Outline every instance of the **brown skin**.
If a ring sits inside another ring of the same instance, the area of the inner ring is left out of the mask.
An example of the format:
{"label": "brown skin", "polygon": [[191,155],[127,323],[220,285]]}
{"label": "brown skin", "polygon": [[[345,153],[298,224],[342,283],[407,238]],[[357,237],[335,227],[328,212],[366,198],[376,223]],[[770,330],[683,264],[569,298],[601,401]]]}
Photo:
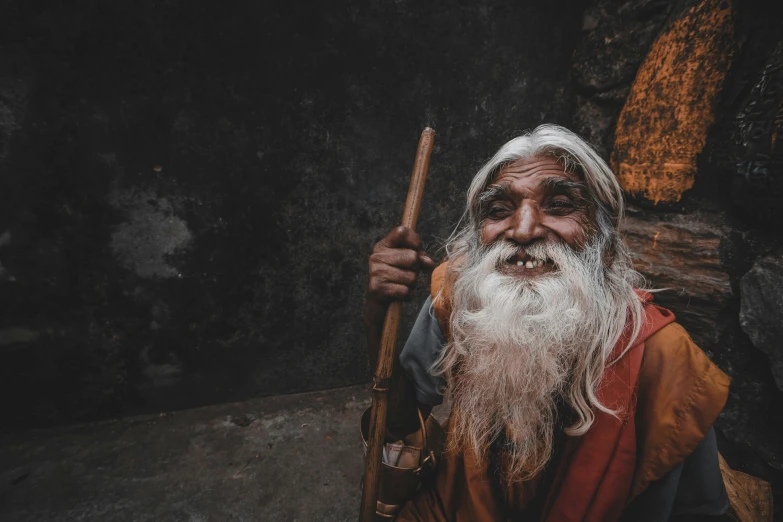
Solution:
{"label": "brown skin", "polygon": [[[503,240],[523,245],[528,245],[538,241],[553,242],[562,242],[575,249],[581,248],[589,234],[594,218],[587,188],[576,174],[565,171],[561,163],[551,156],[545,156],[515,162],[501,171],[489,189],[496,194],[482,205],[481,242],[486,245]],[[516,261],[527,261],[529,256],[521,255],[508,261],[505,271],[523,277],[534,277],[551,271],[555,268],[549,263],[541,267],[530,269],[517,266]]]}
{"label": "brown skin", "polygon": [[[513,162],[501,171],[490,188],[493,196],[482,205],[481,241],[487,245],[503,239],[524,245],[539,241],[562,241],[574,248],[579,248],[588,236],[594,218],[586,189],[577,175],[565,171],[562,164],[551,155]],[[423,251],[420,238],[416,232],[404,227],[397,227],[376,244],[369,258],[369,279],[364,317],[371,367],[375,369],[385,315],[389,302],[410,299],[421,269],[434,269],[436,262]],[[400,434],[417,428],[418,423],[415,413],[412,385],[395,363],[394,379],[389,404],[389,429]],[[505,270],[523,277],[535,277],[555,269],[549,264],[531,270],[516,266],[516,260],[528,261],[525,255],[510,260]],[[419,405],[426,415],[430,408]]]}

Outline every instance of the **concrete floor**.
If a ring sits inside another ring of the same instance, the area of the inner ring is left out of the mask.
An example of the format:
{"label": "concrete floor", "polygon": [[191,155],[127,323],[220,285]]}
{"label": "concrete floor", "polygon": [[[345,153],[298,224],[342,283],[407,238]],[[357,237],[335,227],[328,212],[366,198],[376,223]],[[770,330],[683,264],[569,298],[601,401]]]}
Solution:
{"label": "concrete floor", "polygon": [[345,521],[357,519],[360,497],[359,483],[363,472],[363,453],[358,428],[359,417],[370,402],[369,388],[365,385],[313,393],[275,397],[164,414],[129,418],[54,429],[28,431],[0,436],[0,520],[7,522],[92,521]]}

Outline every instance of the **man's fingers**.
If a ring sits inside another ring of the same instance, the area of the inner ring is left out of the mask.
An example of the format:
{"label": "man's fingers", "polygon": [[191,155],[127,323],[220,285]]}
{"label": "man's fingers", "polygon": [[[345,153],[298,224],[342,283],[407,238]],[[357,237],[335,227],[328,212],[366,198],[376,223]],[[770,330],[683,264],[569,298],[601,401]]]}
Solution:
{"label": "man's fingers", "polygon": [[399,226],[394,229],[375,246],[371,260],[403,268],[413,268],[417,265],[429,269],[435,268],[437,264],[430,255],[424,251],[420,237],[415,231],[407,227]]}
{"label": "man's fingers", "polygon": [[[394,267],[381,265],[375,265],[370,272],[370,284],[381,290],[384,285],[391,284],[400,284],[408,286],[414,286],[417,279],[417,275],[415,271],[411,270],[402,269]],[[370,289],[375,291],[375,288]]]}
{"label": "man's fingers", "polygon": [[402,284],[411,287],[415,286],[417,279],[417,275],[415,271],[409,270],[393,269],[389,271],[387,277],[387,281],[396,284]]}
{"label": "man's fingers", "polygon": [[437,266],[437,262],[433,259],[424,251],[420,251],[418,254],[418,259],[421,265],[429,269],[433,269]]}
{"label": "man's fingers", "polygon": [[373,264],[377,263],[405,269],[412,269],[416,267],[419,262],[419,256],[417,251],[411,249],[401,248],[395,249],[386,249],[373,253],[370,257],[370,263]]}
{"label": "man's fingers", "polygon": [[381,302],[405,300],[410,299],[417,280],[417,274],[420,268],[433,269],[437,263],[423,250],[420,238],[417,233],[409,228],[400,226],[392,230],[387,236],[377,243],[369,259],[369,275],[368,296]]}

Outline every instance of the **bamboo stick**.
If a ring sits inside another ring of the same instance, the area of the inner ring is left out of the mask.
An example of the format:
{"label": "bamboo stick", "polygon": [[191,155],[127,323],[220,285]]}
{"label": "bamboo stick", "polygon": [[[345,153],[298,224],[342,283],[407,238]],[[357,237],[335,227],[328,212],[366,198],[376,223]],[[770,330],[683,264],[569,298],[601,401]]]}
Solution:
{"label": "bamboo stick", "polygon": [[[397,301],[390,304],[386,313],[377,364],[373,380],[372,405],[360,516],[360,522],[371,522],[375,516],[383,448],[386,426],[389,388],[391,381],[402,302]],[[428,127],[423,130],[419,142],[402,220],[402,225],[414,230],[417,222],[435,134],[434,130]]]}

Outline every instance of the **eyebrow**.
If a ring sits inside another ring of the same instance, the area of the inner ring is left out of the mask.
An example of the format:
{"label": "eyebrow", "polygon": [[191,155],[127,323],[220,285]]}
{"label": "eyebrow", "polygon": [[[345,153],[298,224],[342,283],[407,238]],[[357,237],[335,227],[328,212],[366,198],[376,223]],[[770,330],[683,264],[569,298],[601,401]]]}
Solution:
{"label": "eyebrow", "polygon": [[585,203],[589,202],[589,191],[586,183],[563,178],[548,178],[543,180],[540,185],[544,186],[545,190],[551,194],[565,194],[570,196],[576,200]]}
{"label": "eyebrow", "polygon": [[486,188],[479,196],[479,205],[482,206],[498,199],[512,199],[510,187],[510,183],[502,183],[498,184],[493,184]]}
{"label": "eyebrow", "polygon": [[[589,193],[586,183],[558,177],[543,179],[539,184],[549,194],[567,194],[577,199],[587,201]],[[493,184],[486,188],[479,196],[479,204],[482,205],[500,199],[512,199],[510,183],[503,183]]]}

